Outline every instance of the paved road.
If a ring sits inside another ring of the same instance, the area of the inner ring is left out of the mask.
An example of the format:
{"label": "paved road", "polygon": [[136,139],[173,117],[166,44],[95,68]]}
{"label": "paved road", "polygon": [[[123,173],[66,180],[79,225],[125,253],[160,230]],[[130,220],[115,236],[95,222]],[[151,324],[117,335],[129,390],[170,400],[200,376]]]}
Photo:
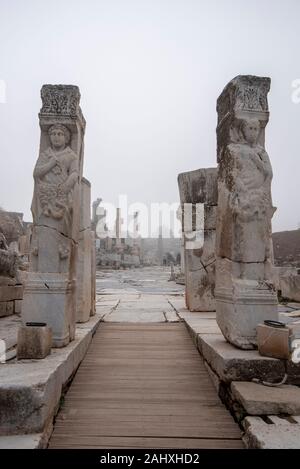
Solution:
{"label": "paved road", "polygon": [[184,286],[168,280],[170,276],[170,267],[146,267],[127,270],[117,270],[97,271],[97,293],[103,294],[124,293],[143,293],[154,294],[183,293],[184,289]]}

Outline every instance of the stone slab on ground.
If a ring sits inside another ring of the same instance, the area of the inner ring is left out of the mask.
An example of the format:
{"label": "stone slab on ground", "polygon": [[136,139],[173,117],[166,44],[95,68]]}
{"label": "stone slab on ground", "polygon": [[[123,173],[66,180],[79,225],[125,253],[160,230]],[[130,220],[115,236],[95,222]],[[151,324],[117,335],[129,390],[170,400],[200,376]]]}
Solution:
{"label": "stone slab on ground", "polygon": [[139,310],[135,310],[114,310],[109,314],[105,315],[104,322],[128,322],[132,323],[143,322],[147,323],[152,322],[165,322],[165,317],[162,311],[157,312],[155,311]]}
{"label": "stone slab on ground", "polygon": [[234,397],[244,408],[247,414],[252,415],[285,414],[293,415],[294,414],[300,414],[300,388],[292,385],[283,385],[279,387],[270,387],[255,383],[247,382],[233,382],[231,385],[231,390]]}
{"label": "stone slab on ground", "polygon": [[167,322],[179,322],[180,320],[176,313],[174,312],[176,311],[167,311],[166,310],[165,315]]}
{"label": "stone slab on ground", "polygon": [[185,299],[183,296],[169,296],[168,294],[168,298],[167,296],[168,301],[177,312],[182,311],[190,311],[186,308]]}
{"label": "stone slab on ground", "polygon": [[87,322],[77,326],[75,340],[69,343],[66,347],[58,349],[52,349],[51,354],[43,360],[21,360],[6,364],[0,365],[0,406],[2,410],[0,417],[0,435],[4,436],[43,433],[47,432],[58,409],[61,396],[63,389],[78,367],[85,355],[100,321],[98,313]]}
{"label": "stone slab on ground", "polygon": [[207,334],[221,334],[220,328],[218,326],[215,319],[213,318],[207,318],[199,317],[202,313],[193,313],[198,315],[196,316],[198,317],[191,318],[185,318],[185,322],[187,326],[191,331],[192,334],[198,336],[198,335]]}
{"label": "stone slab on ground", "polygon": [[243,440],[247,448],[254,449],[300,449],[300,424],[290,422],[286,420],[282,419],[275,419],[270,416],[268,418],[271,423],[266,423],[261,417],[246,417],[243,422],[245,433],[243,437]]}

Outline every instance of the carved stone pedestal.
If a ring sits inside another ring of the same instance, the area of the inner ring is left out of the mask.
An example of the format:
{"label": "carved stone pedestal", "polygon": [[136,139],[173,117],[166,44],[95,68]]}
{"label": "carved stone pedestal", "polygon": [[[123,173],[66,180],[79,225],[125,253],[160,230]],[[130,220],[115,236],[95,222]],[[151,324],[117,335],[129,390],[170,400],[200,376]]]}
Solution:
{"label": "carved stone pedestal", "polygon": [[74,283],[67,278],[66,274],[52,273],[29,272],[26,283],[22,308],[22,318],[24,325],[27,322],[45,322],[52,330],[53,338],[52,347],[62,347],[67,345],[70,341],[74,340],[75,334],[75,310]]}

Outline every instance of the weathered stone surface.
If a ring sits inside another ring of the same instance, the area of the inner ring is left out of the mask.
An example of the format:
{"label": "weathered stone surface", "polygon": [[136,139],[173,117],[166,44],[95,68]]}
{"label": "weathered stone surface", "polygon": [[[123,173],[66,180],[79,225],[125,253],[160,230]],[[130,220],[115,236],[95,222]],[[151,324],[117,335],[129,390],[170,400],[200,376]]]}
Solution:
{"label": "weathered stone surface", "polygon": [[224,340],[223,335],[213,334],[198,334],[198,348],[203,357],[220,378],[223,382],[240,381],[250,381],[254,378],[262,379],[266,381],[274,382],[278,382],[278,379],[283,377],[285,372],[284,364],[281,360],[260,356],[257,351],[238,350],[232,345]]}
{"label": "weathered stone surface", "polygon": [[93,335],[101,319],[96,315],[87,323],[78,325],[75,340],[66,347],[61,349],[54,349],[51,354],[41,361],[31,360],[24,361],[20,360],[16,363],[0,365],[0,405],[1,409],[0,418],[0,435],[44,433],[48,429],[58,408],[63,386],[64,386],[77,368],[87,351]]}
{"label": "weathered stone surface", "polygon": [[75,285],[77,262],[76,264],[80,219],[80,186],[83,164],[83,139],[85,128],[85,122],[79,106],[80,96],[78,87],[66,85],[44,85],[41,91],[42,107],[39,115],[41,131],[39,156],[34,169],[34,193],[32,203],[33,226],[31,243],[30,266],[25,287],[22,315],[23,322],[44,322],[53,329],[53,347],[63,347],[74,339],[76,302]]}
{"label": "weathered stone surface", "polygon": [[0,302],[4,302],[16,300],[22,300],[23,296],[23,291],[24,289],[22,285],[17,285],[13,286],[0,286]]}
{"label": "weathered stone surface", "polygon": [[[2,234],[6,240],[7,244],[7,249],[11,244],[13,242],[17,242],[20,236],[24,234],[23,213],[17,212],[11,212],[0,209],[0,240]],[[0,242],[0,249],[3,249],[3,246],[1,246],[1,240]]]}
{"label": "weathered stone surface", "polygon": [[74,284],[66,278],[65,274],[49,273],[30,272],[26,282],[24,297],[22,307],[22,320],[24,325],[27,322],[44,322],[52,329],[53,337],[53,347],[62,347],[68,344],[71,338],[73,340],[75,333],[75,315],[76,307],[75,298],[73,294],[74,288]]}
{"label": "weathered stone surface", "polygon": [[82,177],[81,186],[81,215],[79,239],[78,250],[77,273],[77,284],[76,293],[77,297],[76,318],[76,322],[85,322],[89,320],[91,309],[92,291],[91,293],[92,286],[91,269],[92,257],[91,259],[92,252],[91,239],[91,222],[90,213],[91,209],[90,205],[91,201],[91,193],[90,195],[91,187],[90,182],[86,179]]}
{"label": "weathered stone surface", "polygon": [[216,244],[216,286],[215,291],[217,310],[217,321],[225,338],[239,348],[250,349],[256,347],[256,325],[266,319],[277,319],[277,297],[272,275],[273,255],[271,220],[275,210],[272,204],[271,190],[272,168],[264,143],[264,135],[269,116],[267,97],[270,86],[270,79],[251,76],[238,76],[227,85],[218,99],[217,105],[218,117],[217,137],[218,143],[218,198]]}
{"label": "weathered stone surface", "polygon": [[[243,440],[248,448],[253,449],[300,449],[300,424],[291,423],[281,419],[282,423],[276,419],[276,423],[266,423],[259,417],[246,417],[243,423],[246,430]],[[268,417],[272,422],[273,418]]]}
{"label": "weathered stone surface", "polygon": [[167,322],[179,322],[179,318],[175,312],[176,311],[166,311],[165,313],[165,317]]}
{"label": "weathered stone surface", "polygon": [[187,306],[190,311],[215,311],[214,285],[215,263],[213,262],[205,268],[198,259],[200,258],[193,253],[186,252],[186,260],[185,265],[190,266],[189,260],[194,266],[197,262],[198,266],[195,270],[186,270],[185,280],[186,290],[186,302]]}
{"label": "weathered stone surface", "polygon": [[292,385],[283,385],[279,387],[270,387],[255,383],[247,382],[233,382],[231,385],[231,390],[237,401],[239,401],[245,410],[249,415],[285,414],[294,415],[300,414],[300,388]]}
{"label": "weathered stone surface", "polygon": [[288,299],[289,301],[293,301],[297,302],[300,301],[300,275],[287,275],[280,277],[279,283],[280,283],[281,296],[284,298]]}
{"label": "weathered stone surface", "polygon": [[19,328],[18,334],[17,353],[17,359],[43,359],[50,354],[51,350],[52,342],[52,330],[47,326],[31,326],[27,325]]}
{"label": "weathered stone surface", "polygon": [[5,317],[13,314],[14,312],[14,301],[9,301],[7,302],[0,302],[0,317]]}
{"label": "weathered stone surface", "polygon": [[215,242],[217,191],[217,169],[213,168],[208,168],[179,174],[178,179],[181,207],[183,236],[186,300],[186,305],[190,311],[204,311],[215,310],[214,285],[215,287]]}
{"label": "weathered stone surface", "polygon": [[91,241],[91,306],[90,315],[92,316],[95,314],[96,310],[96,252],[95,239],[95,235],[94,231],[90,231]]}
{"label": "weathered stone surface", "polygon": [[[4,342],[5,346],[5,352],[11,349],[16,347],[17,341],[17,337],[19,326],[21,326],[21,320],[19,316],[15,315],[9,315],[11,316],[1,318],[0,325],[0,340]],[[1,356],[1,351],[0,354]]]}
{"label": "weathered stone surface", "polygon": [[14,303],[14,312],[17,314],[21,314],[22,308],[22,300],[15,300]]}
{"label": "weathered stone surface", "polygon": [[205,168],[178,174],[178,181],[181,204],[186,203],[196,204],[199,203],[206,204],[210,206],[217,205],[218,198],[216,180],[216,168]]}

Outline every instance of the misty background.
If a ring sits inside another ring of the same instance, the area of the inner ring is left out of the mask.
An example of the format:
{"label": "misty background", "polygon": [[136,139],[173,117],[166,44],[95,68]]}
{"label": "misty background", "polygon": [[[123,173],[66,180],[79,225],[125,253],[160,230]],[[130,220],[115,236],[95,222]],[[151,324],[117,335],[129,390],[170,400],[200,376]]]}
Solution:
{"label": "misty background", "polygon": [[40,90],[43,84],[74,84],[80,87],[82,108],[86,121],[84,174],[92,183],[92,200],[100,196],[104,201],[117,204],[119,194],[127,194],[129,203],[179,202],[177,176],[179,172],[216,166],[216,100],[228,81],[240,73],[272,77],[271,90],[269,95],[270,121],[266,130],[266,145],[273,167],[273,204],[278,207],[273,219],[273,231],[298,228],[300,224],[299,186],[300,164],[300,105],[292,101],[292,82],[300,77],[299,40],[300,1],[293,0],[143,0],[0,0],[0,79],[6,82],[6,103],[0,103],[0,156],[1,160],[0,205],[7,210],[24,212],[25,221],[31,221],[30,208],[33,190],[33,170],[38,154],[40,134],[37,115],[41,107]]}

